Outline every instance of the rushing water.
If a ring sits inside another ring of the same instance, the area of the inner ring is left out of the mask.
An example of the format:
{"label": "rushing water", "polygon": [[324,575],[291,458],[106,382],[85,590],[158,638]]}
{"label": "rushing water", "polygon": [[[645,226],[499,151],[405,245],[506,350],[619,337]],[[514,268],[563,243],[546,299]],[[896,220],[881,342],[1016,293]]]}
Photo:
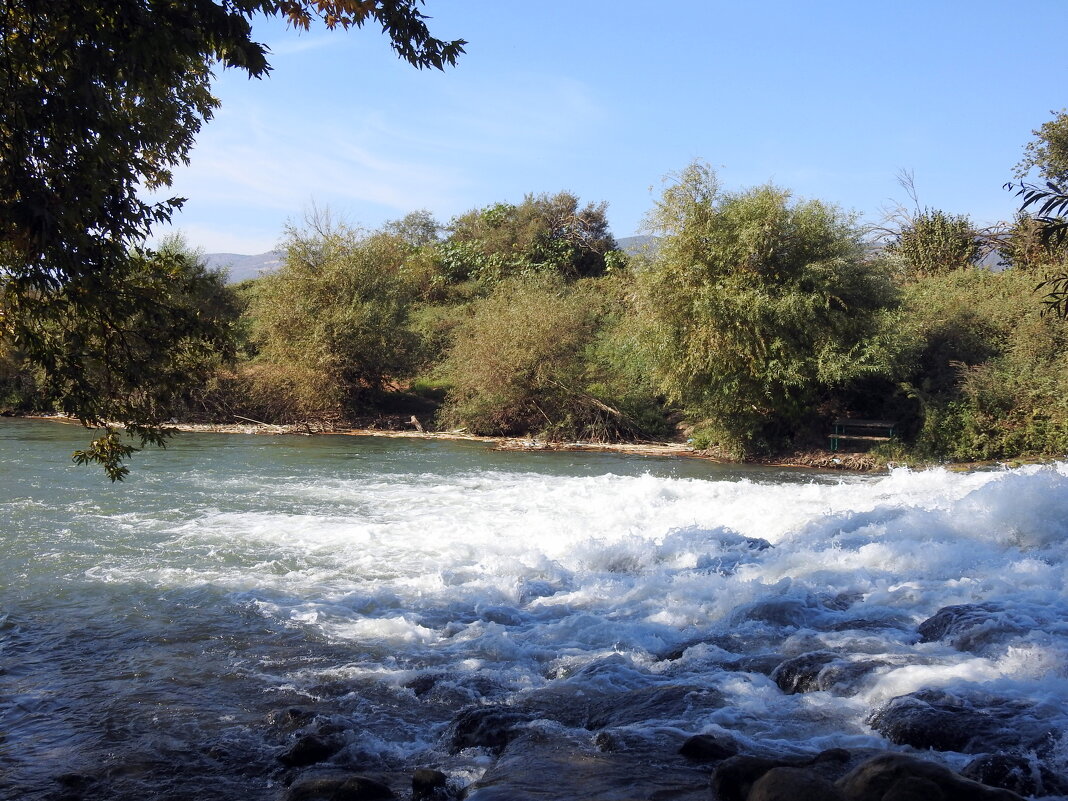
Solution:
{"label": "rushing water", "polygon": [[[1000,721],[1009,746],[1040,754],[1045,769],[1063,772],[1068,724],[1068,467],[1061,465],[962,474],[902,471],[862,478],[594,454],[509,454],[472,443],[339,437],[178,436],[167,450],[140,454],[126,483],[110,486],[99,472],[72,466],[68,455],[87,435],[74,426],[14,420],[0,423],[0,798],[205,799],[275,798],[308,771],[343,770],[377,776],[405,798],[413,769],[433,765],[448,774],[453,789],[481,779],[490,787],[504,769],[519,773],[540,747],[580,755],[590,784],[634,783],[628,749],[683,783],[668,764],[689,734],[716,733],[747,753],[807,753],[831,747],[901,749],[872,727],[873,714],[901,695],[936,690],[941,703]],[[476,707],[514,712],[509,740],[526,737],[525,751],[470,739],[456,720]],[[796,656],[815,661],[820,675],[795,688],[780,665]],[[941,746],[939,757],[958,769],[990,744]],[[945,627],[919,625],[946,606],[971,604]],[[324,747],[311,757],[292,749],[300,742]],[[601,798],[644,797],[601,789]]]}

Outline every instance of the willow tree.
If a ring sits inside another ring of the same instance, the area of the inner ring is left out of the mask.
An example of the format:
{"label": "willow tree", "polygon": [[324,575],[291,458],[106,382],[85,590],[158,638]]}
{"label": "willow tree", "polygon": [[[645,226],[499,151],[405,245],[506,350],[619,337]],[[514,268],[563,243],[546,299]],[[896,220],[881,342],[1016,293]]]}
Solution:
{"label": "willow tree", "polygon": [[412,248],[397,236],[384,233],[367,234],[340,224],[327,223],[302,229],[290,229],[283,247],[284,263],[278,271],[261,279],[251,307],[254,338],[260,350],[257,386],[290,414],[302,419],[343,417],[365,410],[387,383],[407,373],[417,346],[406,326],[412,294],[403,269]]}
{"label": "willow tree", "polygon": [[796,201],[788,192],[769,185],[734,194],[721,191],[711,168],[696,162],[674,177],[648,218],[649,228],[661,238],[650,266],[639,273],[638,305],[652,362],[663,391],[704,423],[709,441],[736,452],[756,451],[781,444],[810,410],[820,390],[870,369],[878,311],[891,299],[893,290],[883,270],[865,259],[865,249],[852,218],[834,207],[814,200]]}
{"label": "willow tree", "polygon": [[[0,332],[30,360],[70,383],[71,412],[90,425],[119,422],[145,442],[163,443],[161,420],[169,416],[158,401],[176,394],[187,379],[174,366],[144,361],[137,342],[127,344],[123,319],[130,314],[152,315],[155,301],[137,289],[157,262],[132,255],[157,223],[168,221],[183,200],[145,201],[138,192],[168,187],[174,166],[187,162],[197,133],[219,104],[210,92],[214,67],[237,68],[258,79],[270,72],[266,48],[252,38],[251,22],[256,15],[279,16],[304,29],[317,20],[329,28],[379,24],[399,56],[415,66],[439,68],[455,62],[465,42],[438,40],[429,34],[419,0],[111,0],[83,3],[42,0],[0,0],[0,289],[4,293]],[[88,365],[79,347],[58,349],[56,341],[39,333],[51,326],[81,326],[87,338],[105,328],[112,343],[100,365]],[[120,477],[119,462],[130,451],[110,429],[85,455],[104,464],[112,477]],[[122,375],[131,392],[113,404],[110,371]],[[171,328],[159,327],[156,338],[171,337]],[[149,281],[167,281],[167,267]]]}

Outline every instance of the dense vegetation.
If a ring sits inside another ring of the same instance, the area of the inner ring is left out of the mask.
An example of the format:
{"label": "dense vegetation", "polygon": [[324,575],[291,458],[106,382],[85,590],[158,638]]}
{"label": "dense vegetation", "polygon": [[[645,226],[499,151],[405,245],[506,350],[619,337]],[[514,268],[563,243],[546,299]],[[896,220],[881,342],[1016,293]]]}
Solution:
{"label": "dense vegetation", "polygon": [[210,91],[216,68],[234,68],[260,79],[270,71],[267,48],[252,38],[252,20],[262,16],[280,17],[305,30],[315,21],[329,28],[379,26],[398,56],[419,69],[454,65],[466,42],[437,40],[427,28],[422,0],[176,0],[164,3],[116,0],[88,3],[57,3],[46,0],[0,0],[0,310],[0,336],[47,386],[53,403],[105,433],[75,458],[100,463],[114,481],[127,471],[121,462],[133,449],[110,424],[117,423],[142,443],[164,443],[170,400],[199,381],[201,364],[189,356],[191,340],[218,337],[184,314],[183,288],[176,288],[174,305],[161,296],[172,275],[184,271],[170,257],[148,254],[143,247],[155,224],[167,221],[183,202],[181,198],[146,203],[142,191],[169,187],[173,167],[187,162],[197,133],[220,104]]}
{"label": "dense vegetation", "polygon": [[[775,185],[725,192],[708,166],[696,162],[670,178],[646,221],[656,245],[643,253],[622,252],[608,228],[605,204],[584,203],[567,191],[474,209],[443,224],[423,209],[370,232],[318,215],[285,233],[283,266],[275,273],[234,287],[175,240],[156,253],[131,250],[128,313],[90,331],[41,314],[33,332],[49,349],[78,354],[51,365],[29,358],[12,338],[0,341],[0,412],[90,411],[101,421],[125,402],[193,421],[405,425],[415,412],[425,425],[480,434],[609,441],[688,436],[695,445],[735,457],[825,446],[830,422],[840,416],[897,420],[901,438],[881,447],[884,456],[966,460],[1064,454],[1068,449],[1068,324],[1035,288],[1068,269],[1066,243],[1043,236],[1045,222],[1023,214],[997,231],[979,232],[967,216],[920,207],[875,235],[832,204],[797,198]],[[141,370],[171,370],[149,382],[156,394],[108,366],[90,385],[107,384],[106,402],[96,407],[64,365],[112,365],[117,347]],[[1028,150],[1029,166],[1060,170],[1061,137]],[[7,298],[5,315],[27,314],[29,298]],[[97,447],[124,447],[106,437]]]}

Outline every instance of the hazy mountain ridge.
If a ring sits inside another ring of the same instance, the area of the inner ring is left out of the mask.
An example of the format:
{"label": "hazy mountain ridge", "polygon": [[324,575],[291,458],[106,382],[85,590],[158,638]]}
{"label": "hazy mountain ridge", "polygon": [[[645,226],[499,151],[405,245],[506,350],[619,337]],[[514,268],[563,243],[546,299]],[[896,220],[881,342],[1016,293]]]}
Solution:
{"label": "hazy mountain ridge", "polygon": [[276,270],[282,264],[282,254],[278,251],[270,251],[254,255],[248,255],[228,253],[210,253],[203,256],[205,262],[209,268],[227,270],[229,283],[238,283],[242,281],[259,277],[264,273]]}
{"label": "hazy mountain ridge", "polygon": [[[203,258],[209,268],[227,270],[229,283],[238,283],[245,280],[257,278],[265,273],[274,271],[282,264],[283,254],[279,251],[269,251],[264,253],[252,255],[228,253],[212,253],[204,254]],[[642,254],[656,241],[656,237],[646,235],[625,237],[617,239],[619,248],[629,254]]]}

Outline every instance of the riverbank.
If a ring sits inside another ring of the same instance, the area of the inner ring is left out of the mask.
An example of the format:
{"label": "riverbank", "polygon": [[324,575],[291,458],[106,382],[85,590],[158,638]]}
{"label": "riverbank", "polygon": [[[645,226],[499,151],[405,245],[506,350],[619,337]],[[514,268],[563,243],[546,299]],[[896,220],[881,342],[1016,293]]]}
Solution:
{"label": "riverbank", "polygon": [[351,436],[457,440],[481,442],[497,450],[518,451],[604,452],[654,458],[693,458],[725,463],[739,462],[783,467],[870,472],[885,469],[886,463],[867,453],[838,453],[814,449],[745,460],[730,459],[721,452],[695,449],[685,442],[655,441],[624,443],[543,440],[535,437],[497,437],[473,435],[462,431],[420,431],[413,428],[407,430],[387,427],[337,428],[311,423],[280,425],[249,421],[245,423],[226,424],[204,423],[175,423],[171,427],[180,431],[200,433],[299,435],[307,436],[323,434]]}

